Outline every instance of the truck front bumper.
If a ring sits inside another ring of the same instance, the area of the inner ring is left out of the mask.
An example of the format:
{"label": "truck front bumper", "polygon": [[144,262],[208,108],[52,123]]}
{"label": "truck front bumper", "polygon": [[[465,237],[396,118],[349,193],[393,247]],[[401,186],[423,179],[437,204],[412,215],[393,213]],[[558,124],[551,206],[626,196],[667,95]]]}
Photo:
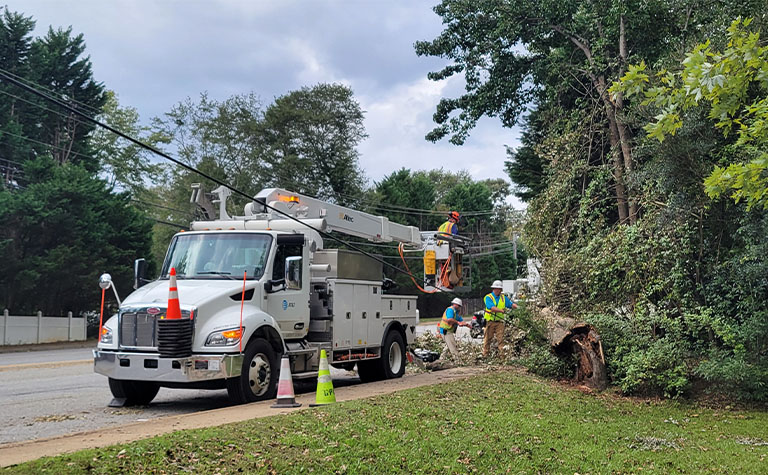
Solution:
{"label": "truck front bumper", "polygon": [[131,353],[114,351],[93,350],[95,372],[119,380],[128,380],[185,383],[229,378],[240,376],[242,363],[242,355],[195,355],[185,358],[160,358],[159,354],[149,353]]}

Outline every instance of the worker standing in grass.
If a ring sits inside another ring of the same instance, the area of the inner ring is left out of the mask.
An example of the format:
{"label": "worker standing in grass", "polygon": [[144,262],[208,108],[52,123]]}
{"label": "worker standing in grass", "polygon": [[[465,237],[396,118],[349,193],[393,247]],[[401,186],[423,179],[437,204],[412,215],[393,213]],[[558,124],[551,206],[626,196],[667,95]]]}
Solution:
{"label": "worker standing in grass", "polygon": [[491,286],[492,292],[486,295],[484,299],[485,307],[485,312],[484,316],[486,323],[485,335],[483,349],[483,357],[487,357],[493,340],[496,339],[498,346],[499,356],[503,355],[503,348],[505,327],[504,318],[504,310],[507,308],[517,308],[516,304],[502,293],[503,286],[501,280],[495,280]]}
{"label": "worker standing in grass", "polygon": [[449,306],[443,313],[438,329],[442,336],[446,344],[447,348],[440,357],[441,359],[449,354],[458,362],[460,361],[460,356],[457,349],[455,337],[456,330],[460,326],[469,326],[469,324],[464,322],[460,314],[460,310],[462,306],[462,300],[458,298],[454,298]]}

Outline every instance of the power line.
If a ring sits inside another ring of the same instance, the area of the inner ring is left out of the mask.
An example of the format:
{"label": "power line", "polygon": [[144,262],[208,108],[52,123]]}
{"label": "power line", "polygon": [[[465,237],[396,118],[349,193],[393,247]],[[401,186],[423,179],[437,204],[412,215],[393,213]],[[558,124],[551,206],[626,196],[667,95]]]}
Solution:
{"label": "power line", "polygon": [[4,94],[18,100],[52,113],[64,118],[73,120],[77,124],[84,124],[83,122],[72,117],[59,111],[52,110],[42,105],[28,100],[16,95],[10,93],[6,91],[0,90],[0,93]]}
{"label": "power line", "polygon": [[56,95],[65,96],[66,100],[72,102],[92,111],[93,115],[99,115],[102,111],[88,104],[79,101],[65,94],[58,93],[55,91],[31,80],[27,78],[22,77],[0,67],[0,71],[1,71],[19,80],[35,86],[48,92]]}
{"label": "power line", "polygon": [[146,219],[149,219],[156,222],[156,223],[165,225],[177,228],[188,230],[190,228],[187,226],[183,225],[166,221],[161,220],[154,218],[150,217]]}
{"label": "power line", "polygon": [[[95,124],[123,138],[168,160],[221,186],[228,188],[234,193],[253,201],[253,197],[232,186],[205,173],[167,154],[104,123],[87,115],[56,98],[48,95],[10,76],[4,72],[0,70],[1,77],[17,86],[70,111]],[[265,203],[260,205],[271,210],[316,232],[320,235],[336,241],[371,258],[396,271],[415,278],[411,273],[378,258],[354,245],[317,228]]]}
{"label": "power line", "polygon": [[[408,215],[419,216],[446,216],[449,210],[422,209],[386,203],[382,203],[368,198],[364,195],[354,195],[333,191],[335,195],[364,203],[371,208]],[[266,173],[272,178],[281,181],[293,184],[298,184],[293,177],[278,173],[275,169],[270,168]],[[460,213],[465,216],[479,216],[496,214],[498,210],[489,210],[487,211],[467,211]],[[314,198],[318,198],[305,193],[303,193]]]}
{"label": "power line", "polygon": [[26,141],[39,144],[50,148],[67,152],[77,156],[90,159],[96,161],[100,161],[97,158],[77,152],[68,150],[62,147],[60,147],[27,137],[12,133],[8,132],[0,132],[0,134],[12,136]]}
{"label": "power line", "polygon": [[164,209],[181,213],[189,217],[194,217],[194,213],[187,211],[181,210],[156,203],[148,202],[132,198],[131,201],[137,203],[162,209]]}

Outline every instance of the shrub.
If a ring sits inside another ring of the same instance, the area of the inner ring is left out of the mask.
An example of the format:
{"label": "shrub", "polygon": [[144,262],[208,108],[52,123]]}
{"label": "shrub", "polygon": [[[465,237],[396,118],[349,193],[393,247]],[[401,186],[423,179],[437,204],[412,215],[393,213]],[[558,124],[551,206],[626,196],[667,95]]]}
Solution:
{"label": "shrub", "polygon": [[573,377],[575,369],[575,360],[573,356],[562,357],[555,354],[550,348],[548,344],[543,345],[538,345],[529,347],[527,355],[520,360],[523,366],[532,373],[543,377],[552,378],[565,379]]}
{"label": "shrub", "polygon": [[625,354],[618,363],[620,370],[617,381],[623,393],[627,394],[648,395],[661,395],[674,398],[681,396],[689,387],[689,370],[685,362],[687,353],[684,345],[679,341],[668,338],[662,338],[651,342],[647,347],[635,347]]}

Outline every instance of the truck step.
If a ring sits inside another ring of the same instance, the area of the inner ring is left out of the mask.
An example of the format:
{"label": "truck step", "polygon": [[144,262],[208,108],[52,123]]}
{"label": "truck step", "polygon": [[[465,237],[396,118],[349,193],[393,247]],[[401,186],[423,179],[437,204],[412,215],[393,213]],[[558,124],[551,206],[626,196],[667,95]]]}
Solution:
{"label": "truck step", "polygon": [[301,372],[293,374],[292,377],[295,379],[307,379],[314,378],[318,376],[318,372],[316,371],[311,371],[307,372]]}
{"label": "truck step", "polygon": [[313,354],[317,353],[317,349],[315,348],[301,348],[297,349],[292,349],[284,353],[285,356],[295,356],[302,355]]}

